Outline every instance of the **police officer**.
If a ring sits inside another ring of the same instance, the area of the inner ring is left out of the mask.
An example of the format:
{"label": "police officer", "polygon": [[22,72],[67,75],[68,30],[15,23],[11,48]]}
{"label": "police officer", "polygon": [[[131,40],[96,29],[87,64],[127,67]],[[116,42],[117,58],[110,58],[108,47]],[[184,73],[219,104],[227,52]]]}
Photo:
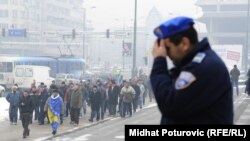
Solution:
{"label": "police officer", "polygon": [[[152,53],[154,60],[151,76],[151,83],[158,106],[162,115],[161,124],[233,124],[233,111],[232,88],[228,71],[224,63],[211,48],[206,38],[199,42],[197,33],[193,26],[195,21],[188,17],[176,17],[163,23],[154,29],[154,34],[156,35],[157,39],[153,47]],[[174,65],[174,69],[168,70],[168,65],[166,59],[167,55],[170,58]]]}

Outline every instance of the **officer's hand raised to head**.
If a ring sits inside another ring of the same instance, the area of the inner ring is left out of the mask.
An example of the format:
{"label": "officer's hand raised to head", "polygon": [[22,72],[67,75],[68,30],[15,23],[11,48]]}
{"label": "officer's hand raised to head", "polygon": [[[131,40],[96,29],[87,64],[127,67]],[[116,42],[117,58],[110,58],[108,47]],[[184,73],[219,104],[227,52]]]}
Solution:
{"label": "officer's hand raised to head", "polygon": [[164,40],[160,40],[160,45],[158,45],[158,41],[156,40],[152,49],[152,55],[154,58],[161,57],[166,57],[167,55],[167,51],[164,44]]}

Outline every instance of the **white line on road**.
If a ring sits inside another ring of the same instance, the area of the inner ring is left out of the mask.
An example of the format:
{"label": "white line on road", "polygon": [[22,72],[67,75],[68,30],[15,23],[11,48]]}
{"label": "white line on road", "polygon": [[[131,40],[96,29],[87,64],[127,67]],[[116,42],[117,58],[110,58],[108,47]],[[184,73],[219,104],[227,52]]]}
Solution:
{"label": "white line on road", "polygon": [[35,139],[34,141],[43,141],[47,138],[51,136],[46,136],[48,137],[43,137]]}
{"label": "white line on road", "polygon": [[115,138],[120,139],[124,139],[125,138],[123,134],[122,136],[115,136]]}
{"label": "white line on road", "polygon": [[120,117],[116,117],[116,118],[109,119],[112,121],[113,120],[120,119]]}
{"label": "white line on road", "polygon": [[157,106],[157,104],[155,103],[153,103],[149,105],[142,109],[145,109]]}
{"label": "white line on road", "polygon": [[72,132],[78,129],[80,127],[75,127],[75,128],[67,130],[68,132]]}
{"label": "white line on road", "polygon": [[250,115],[244,115],[240,116],[239,120],[244,119],[250,119]]}
{"label": "white line on road", "polygon": [[90,134],[86,134],[82,136],[80,136],[74,139],[74,141],[87,141],[89,139],[87,138],[93,135]]}

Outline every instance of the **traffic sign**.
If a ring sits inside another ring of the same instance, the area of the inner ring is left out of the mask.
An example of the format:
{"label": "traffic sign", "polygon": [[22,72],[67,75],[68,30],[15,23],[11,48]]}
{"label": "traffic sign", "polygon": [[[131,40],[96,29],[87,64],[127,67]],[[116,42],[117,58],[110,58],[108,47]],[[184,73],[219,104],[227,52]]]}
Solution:
{"label": "traffic sign", "polygon": [[8,36],[11,37],[26,37],[26,29],[9,29],[8,32]]}

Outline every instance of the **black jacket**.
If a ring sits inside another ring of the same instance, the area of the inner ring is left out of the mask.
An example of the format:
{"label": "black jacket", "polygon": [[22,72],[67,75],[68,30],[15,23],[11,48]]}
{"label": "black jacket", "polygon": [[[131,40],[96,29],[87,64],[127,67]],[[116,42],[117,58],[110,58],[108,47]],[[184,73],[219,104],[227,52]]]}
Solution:
{"label": "black jacket", "polygon": [[96,93],[92,92],[91,93],[89,98],[91,107],[92,110],[96,110],[100,108],[101,100],[101,94],[98,90]]}
{"label": "black jacket", "polygon": [[232,88],[228,71],[222,60],[211,49],[207,39],[205,39],[196,45],[188,55],[184,57],[180,65],[169,71],[167,69],[167,62],[165,58],[161,57],[155,58],[151,75],[151,82],[152,86],[158,106],[162,114],[161,124],[233,124],[233,107]]}
{"label": "black jacket", "polygon": [[120,89],[119,86],[115,85],[113,88],[113,91],[111,87],[110,89],[109,87],[108,92],[109,103],[112,104],[117,105],[118,103],[118,98],[120,93]]}
{"label": "black jacket", "polygon": [[22,96],[20,99],[19,103],[20,113],[31,113],[32,109],[32,102],[30,96],[24,97],[26,96]]}

